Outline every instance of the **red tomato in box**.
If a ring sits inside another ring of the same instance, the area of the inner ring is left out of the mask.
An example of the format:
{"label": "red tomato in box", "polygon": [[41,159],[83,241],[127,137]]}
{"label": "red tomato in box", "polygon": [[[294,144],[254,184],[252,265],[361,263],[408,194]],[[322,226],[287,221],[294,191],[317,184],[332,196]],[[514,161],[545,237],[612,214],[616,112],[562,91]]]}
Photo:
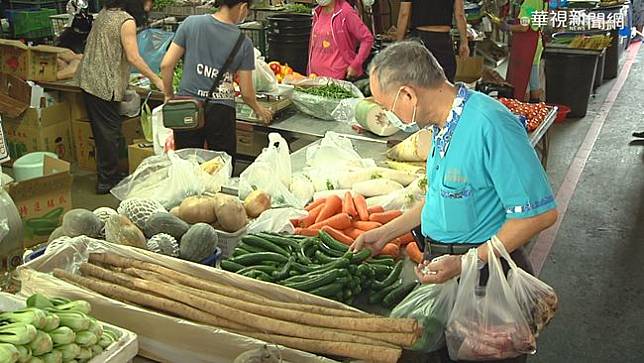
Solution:
{"label": "red tomato in box", "polygon": [[278,75],[282,73],[282,67],[279,62],[273,61],[268,64],[271,69],[275,75]]}

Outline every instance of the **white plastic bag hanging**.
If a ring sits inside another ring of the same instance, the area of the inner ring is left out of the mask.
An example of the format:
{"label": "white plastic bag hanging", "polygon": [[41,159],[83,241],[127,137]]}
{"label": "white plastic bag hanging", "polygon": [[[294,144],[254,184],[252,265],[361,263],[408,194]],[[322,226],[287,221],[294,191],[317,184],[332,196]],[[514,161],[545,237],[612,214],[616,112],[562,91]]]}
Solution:
{"label": "white plastic bag hanging", "polygon": [[422,285],[413,291],[398,305],[393,309],[390,316],[394,318],[409,318],[417,320],[422,329],[422,334],[410,349],[416,351],[431,352],[441,349],[445,345],[444,333],[450,314],[453,308],[457,292],[458,284],[455,278],[441,284],[432,284]]}
{"label": "white plastic bag hanging", "polygon": [[[117,199],[122,200],[133,198],[138,198],[154,200],[162,204],[165,208],[169,209],[177,205],[184,199],[189,196],[202,194],[206,192],[213,193],[219,192],[222,185],[226,184],[232,175],[232,158],[225,153],[199,149],[183,149],[176,152],[172,151],[167,154],[149,157],[144,160],[134,173],[119,183],[111,192]],[[212,173],[206,172],[200,165],[219,157],[221,167]]]}
{"label": "white plastic bag hanging", "polygon": [[450,358],[454,360],[478,361],[483,360],[497,360],[513,358],[523,354],[530,354],[536,352],[536,342],[514,294],[505,277],[499,258],[494,254],[493,247],[489,243],[488,256],[488,262],[489,278],[485,287],[479,285],[480,274],[476,249],[472,249],[462,257],[462,269],[456,301],[448,322],[446,330],[446,340]]}
{"label": "white plastic bag hanging", "polygon": [[239,180],[239,197],[243,199],[254,190],[259,189],[271,195],[273,208],[283,206],[290,206],[298,208],[302,208],[305,202],[296,197],[290,192],[289,187],[291,183],[291,164],[290,155],[287,142],[278,133],[271,133],[269,136],[269,144],[249,167],[241,173]]}
{"label": "white plastic bag hanging", "polygon": [[537,336],[541,332],[554,316],[558,308],[558,297],[553,288],[527,272],[516,265],[500,240],[495,235],[491,240],[492,244],[502,258],[506,259],[510,268],[507,278],[509,284],[533,333]]}
{"label": "white plastic bag hanging", "polygon": [[254,49],[255,59],[255,69],[252,73],[253,83],[254,87],[257,92],[276,92],[278,89],[278,83],[277,79],[275,75],[262,56],[260,51],[256,48]]}
{"label": "white plastic bag hanging", "polygon": [[173,137],[173,133],[171,129],[164,127],[163,120],[163,113],[162,111],[163,105],[160,105],[152,110],[152,127],[153,141],[154,151],[155,155],[160,155],[164,153],[168,139]]}

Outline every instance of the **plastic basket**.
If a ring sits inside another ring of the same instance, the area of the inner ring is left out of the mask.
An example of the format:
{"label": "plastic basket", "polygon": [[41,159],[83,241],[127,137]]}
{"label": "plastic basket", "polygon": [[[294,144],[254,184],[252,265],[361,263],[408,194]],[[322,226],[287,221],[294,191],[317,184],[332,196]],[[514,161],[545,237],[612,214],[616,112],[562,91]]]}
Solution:
{"label": "plastic basket", "polygon": [[50,19],[52,26],[53,33],[58,36],[62,33],[67,23],[68,23],[72,16],[69,14],[57,14],[59,15],[54,15],[50,16]]}
{"label": "plastic basket", "polygon": [[266,36],[266,31],[267,27],[262,23],[256,21],[254,22],[247,23],[240,25],[240,28],[243,33],[250,38],[255,48],[257,48],[262,54],[266,56],[268,48],[268,44]]}
{"label": "plastic basket", "polygon": [[240,242],[242,238],[246,233],[248,227],[245,227],[234,233],[223,232],[225,231],[216,230],[217,235],[219,240],[218,247],[221,251],[221,257],[230,257],[237,246]]}
{"label": "plastic basket", "polygon": [[555,123],[562,123],[567,119],[567,115],[571,112],[571,108],[565,105],[550,105],[557,107],[557,115],[555,119]]}
{"label": "plastic basket", "polygon": [[57,15],[57,11],[53,9],[32,9],[30,10],[24,10],[12,11],[12,24],[14,36],[22,36],[35,33],[52,35],[52,24],[49,16]]}

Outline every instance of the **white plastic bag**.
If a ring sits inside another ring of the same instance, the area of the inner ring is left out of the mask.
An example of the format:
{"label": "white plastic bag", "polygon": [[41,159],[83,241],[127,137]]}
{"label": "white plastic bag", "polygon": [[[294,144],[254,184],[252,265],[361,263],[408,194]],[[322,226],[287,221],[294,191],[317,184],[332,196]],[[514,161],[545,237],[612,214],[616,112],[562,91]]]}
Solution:
{"label": "white plastic bag", "polygon": [[480,273],[477,261],[477,249],[472,249],[462,257],[462,269],[456,302],[449,319],[446,330],[446,340],[450,358],[454,360],[466,360],[471,361],[508,359],[536,351],[536,341],[523,314],[515,296],[506,279],[499,258],[494,254],[493,247],[489,243],[488,257],[489,278],[485,287],[479,285]]}
{"label": "white plastic bag", "polygon": [[558,297],[553,288],[527,272],[516,265],[500,240],[495,235],[491,241],[494,247],[498,252],[502,258],[506,259],[510,268],[507,279],[510,286],[535,337],[537,337],[554,316],[558,307]]}
{"label": "white plastic bag", "polygon": [[168,139],[173,137],[173,133],[171,129],[164,127],[163,120],[163,113],[162,111],[163,105],[160,105],[152,110],[152,127],[153,141],[154,151],[155,155],[160,155],[164,153]]}
{"label": "white plastic bag", "polygon": [[425,175],[417,179],[408,186],[403,189],[395,191],[387,195],[369,198],[366,200],[368,207],[378,206],[382,206],[385,211],[394,210],[402,210],[404,211],[412,208],[420,201],[424,200],[427,189],[427,179]]}
{"label": "white plastic bag", "polygon": [[[171,151],[166,154],[146,158],[134,173],[119,183],[111,192],[117,199],[122,200],[133,198],[138,198],[155,200],[162,204],[168,210],[177,205],[188,196],[219,192],[222,185],[226,185],[232,174],[232,158],[225,153],[199,149],[183,149],[175,152]],[[223,166],[213,175],[202,170],[200,165],[215,158],[221,158]]]}
{"label": "white plastic bag", "polygon": [[291,182],[291,164],[290,155],[287,142],[277,133],[269,133],[269,144],[249,167],[241,173],[239,180],[239,197],[243,199],[254,190],[259,189],[271,195],[272,201],[272,207],[290,206],[298,208],[302,208],[305,202],[294,196],[289,189]]}
{"label": "white plastic bag", "polygon": [[139,94],[135,91],[130,89],[126,89],[123,100],[119,103],[119,111],[120,115],[132,118],[138,116],[141,109],[141,98]]}
{"label": "white plastic bag", "polygon": [[410,349],[416,351],[431,352],[441,349],[445,344],[444,332],[451,312],[453,308],[456,297],[458,284],[455,278],[441,284],[432,284],[422,285],[413,291],[399,304],[393,309],[390,316],[394,318],[409,318],[417,320],[422,329],[422,334]]}
{"label": "white plastic bag", "polygon": [[294,234],[295,229],[289,220],[302,218],[308,214],[304,210],[292,208],[273,208],[264,212],[257,218],[250,222],[247,228],[247,234],[253,234],[262,232],[273,233],[279,233]]}
{"label": "white plastic bag", "polygon": [[365,99],[355,98],[351,99],[342,100],[332,113],[332,118],[340,122],[346,123],[350,125],[358,125],[364,129],[371,132],[377,136],[386,137],[393,135],[400,130],[390,122],[386,115],[384,108],[374,102],[369,98]]}
{"label": "white plastic bag", "polygon": [[260,51],[256,48],[254,49],[255,59],[255,69],[252,73],[253,83],[254,87],[257,92],[276,92],[278,89],[278,83],[277,79],[275,75],[262,56]]}
{"label": "white plastic bag", "polygon": [[304,79],[294,84],[296,87],[292,93],[291,98],[296,107],[302,112],[316,118],[323,120],[334,120],[333,113],[343,99],[339,99],[309,94],[298,89],[298,87],[325,86],[323,85],[336,84],[348,90],[355,98],[360,99],[364,98],[362,92],[354,85],[350,82],[321,77],[314,79]]}

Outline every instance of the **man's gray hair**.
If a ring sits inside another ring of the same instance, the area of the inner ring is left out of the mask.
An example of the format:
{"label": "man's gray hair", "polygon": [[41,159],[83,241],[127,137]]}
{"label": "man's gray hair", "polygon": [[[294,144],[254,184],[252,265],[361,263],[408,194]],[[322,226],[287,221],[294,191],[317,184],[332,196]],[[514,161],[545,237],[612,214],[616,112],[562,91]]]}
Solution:
{"label": "man's gray hair", "polygon": [[375,75],[381,90],[387,92],[405,85],[427,88],[433,88],[438,86],[447,79],[442,68],[436,59],[426,47],[418,41],[412,40],[394,43],[375,56],[370,66],[370,74]]}

